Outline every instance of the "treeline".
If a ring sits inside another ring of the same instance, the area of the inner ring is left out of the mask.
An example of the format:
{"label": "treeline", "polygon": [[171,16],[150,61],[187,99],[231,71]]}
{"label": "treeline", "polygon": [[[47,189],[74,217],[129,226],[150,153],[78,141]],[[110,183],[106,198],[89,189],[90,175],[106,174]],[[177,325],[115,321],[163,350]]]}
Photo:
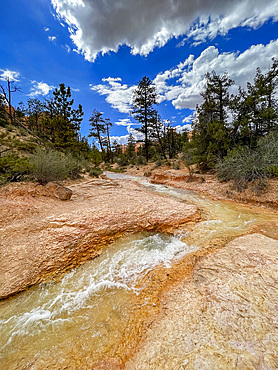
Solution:
{"label": "treeline", "polygon": [[[266,177],[278,175],[277,133],[278,123],[278,102],[277,98],[278,70],[278,61],[274,58],[272,65],[265,74],[258,68],[252,83],[248,81],[246,90],[240,86],[237,93],[231,94],[231,87],[235,84],[226,73],[218,75],[213,71],[206,74],[206,83],[201,95],[203,102],[197,106],[191,132],[185,129],[178,133],[170,121],[162,119],[157,109],[159,97],[152,82],[148,77],[144,77],[139,83],[133,94],[131,114],[138,123],[138,140],[130,133],[126,146],[120,145],[117,141],[111,142],[111,133],[112,121],[94,108],[89,120],[90,130],[88,137],[81,137],[80,128],[83,117],[83,110],[80,104],[75,107],[70,88],[61,83],[54,91],[52,98],[41,101],[37,99],[28,99],[27,104],[21,103],[13,115],[4,113],[4,104],[9,104],[9,114],[11,110],[10,89],[6,95],[2,85],[1,88],[4,93],[0,95],[0,125],[11,124],[15,126],[18,122],[40,139],[43,148],[36,152],[41,156],[46,153],[51,157],[50,151],[62,152],[62,157],[73,163],[70,158],[82,163],[79,167],[88,170],[93,174],[99,174],[98,166],[102,163],[102,168],[112,169],[111,164],[118,163],[121,171],[128,165],[141,165],[151,161],[159,164],[177,158],[182,159],[191,174],[193,168],[199,171],[216,170],[219,178],[224,181],[234,179],[239,189],[243,189],[249,182],[258,181],[260,187],[264,187]],[[0,137],[0,160],[5,161],[9,150],[13,145],[2,147],[3,137]],[[93,138],[94,144],[89,144],[89,138]],[[30,152],[36,149],[30,144]]]}

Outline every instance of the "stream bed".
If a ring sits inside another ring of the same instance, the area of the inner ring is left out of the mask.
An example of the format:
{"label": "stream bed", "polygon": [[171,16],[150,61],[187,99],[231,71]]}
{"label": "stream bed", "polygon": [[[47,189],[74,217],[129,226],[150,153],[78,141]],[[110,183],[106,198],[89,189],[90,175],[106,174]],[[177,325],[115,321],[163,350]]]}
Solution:
{"label": "stream bed", "polygon": [[170,271],[173,265],[215,238],[224,237],[233,237],[247,233],[257,227],[265,230],[265,234],[277,239],[277,215],[270,211],[257,209],[222,201],[212,201],[192,192],[161,185],[153,185],[143,178],[134,178],[119,174],[108,174],[109,178],[133,180],[140,182],[146,189],[195,205],[202,211],[202,221],[184,228],[175,236],[145,233],[133,235],[119,240],[105,249],[100,257],[88,262],[66,274],[59,280],[33,287],[6,300],[0,301],[0,369],[90,369],[93,363],[115,352],[128,330],[134,330],[129,325],[131,316],[138,305],[154,307],[152,291],[145,292],[147,276],[154,276],[156,269],[162,266]]}

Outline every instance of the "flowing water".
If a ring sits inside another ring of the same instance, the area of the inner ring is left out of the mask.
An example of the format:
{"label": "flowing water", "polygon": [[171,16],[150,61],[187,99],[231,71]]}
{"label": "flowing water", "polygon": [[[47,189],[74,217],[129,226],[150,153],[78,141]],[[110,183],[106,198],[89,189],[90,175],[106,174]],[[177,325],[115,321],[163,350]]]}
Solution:
{"label": "flowing water", "polygon": [[[116,242],[104,250],[101,256],[66,274],[61,280],[39,285],[6,300],[0,301],[0,369],[86,369],[91,368],[91,364],[116,350],[126,331],[133,329],[128,327],[129,319],[137,298],[145,288],[144,277],[161,265],[170,270],[172,265],[183,258],[189,253],[196,250],[212,239],[225,236],[232,237],[243,234],[259,225],[271,224],[270,233],[272,237],[278,237],[273,230],[277,230],[277,215],[271,212],[258,210],[225,202],[208,200],[187,190],[182,190],[160,185],[152,185],[142,178],[134,178],[117,174],[109,174],[110,177],[118,179],[124,178],[138,181],[149,190],[173,197],[182,202],[188,202],[201,208],[203,221],[182,230],[180,235],[172,236],[145,233],[134,235]],[[140,301],[141,306],[150,304],[152,293],[144,295],[144,301]]]}

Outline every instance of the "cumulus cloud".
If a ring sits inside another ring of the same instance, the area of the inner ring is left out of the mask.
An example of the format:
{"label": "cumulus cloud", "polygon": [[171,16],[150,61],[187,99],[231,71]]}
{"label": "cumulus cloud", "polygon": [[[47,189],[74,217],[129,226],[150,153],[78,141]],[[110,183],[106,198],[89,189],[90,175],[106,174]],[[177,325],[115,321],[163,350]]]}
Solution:
{"label": "cumulus cloud", "polygon": [[163,99],[171,101],[175,108],[179,109],[188,108],[194,110],[197,104],[201,102],[200,92],[205,88],[205,74],[214,70],[218,75],[228,71],[229,76],[236,82],[232,88],[233,92],[237,92],[238,86],[246,87],[247,81],[252,82],[256,72],[256,68],[260,67],[264,73],[268,70],[272,63],[272,58],[278,55],[278,40],[274,40],[266,45],[260,44],[252,46],[241,54],[237,52],[230,52],[220,53],[216,47],[212,46],[207,48],[196,58],[192,54],[182,63],[170,70],[159,74],[154,80],[158,91]]}
{"label": "cumulus cloud", "polygon": [[44,96],[48,95],[49,92],[54,89],[54,86],[51,86],[46,83],[42,82],[40,82],[32,81],[33,87],[32,85],[31,91],[29,95],[29,96],[34,98],[35,97],[40,95]]}
{"label": "cumulus cloud", "polygon": [[5,81],[10,80],[8,81],[18,82],[19,80],[19,72],[6,69],[5,70],[1,69],[0,70],[0,80]]}
{"label": "cumulus cloud", "polygon": [[[159,95],[159,102],[166,101],[170,101],[176,109],[182,109],[187,108],[195,111],[196,104],[202,103],[200,94],[203,90],[205,86],[205,74],[214,70],[218,75],[228,71],[229,76],[236,82],[231,91],[236,93],[239,86],[246,87],[247,81],[252,82],[256,72],[257,67],[260,67],[263,73],[267,71],[272,63],[272,58],[278,55],[278,39],[272,41],[266,45],[260,44],[252,46],[242,53],[234,52],[228,52],[220,53],[216,47],[210,46],[203,51],[196,59],[194,55],[191,55],[185,60],[170,70],[159,73],[154,79],[154,84]],[[123,84],[121,78],[109,78],[102,79],[104,83],[94,86],[91,85],[91,89],[102,95],[106,95],[106,101],[114,108],[123,113],[130,113],[133,92],[136,87],[135,85],[130,86]],[[189,116],[183,119],[183,123],[190,122],[194,118],[193,113]],[[127,126],[129,124],[121,124]]]}
{"label": "cumulus cloud", "polygon": [[173,37],[185,36],[185,41],[189,38],[197,44],[208,39],[212,39],[218,35],[226,35],[232,28],[242,27],[258,28],[269,19],[278,20],[278,0],[269,0],[265,2],[258,0],[173,0],[119,0],[115,1],[99,0],[51,0],[55,12],[60,21],[65,22],[68,26],[71,37],[76,46],[78,51],[84,55],[86,60],[93,61],[99,53],[105,54],[110,51],[117,51],[122,44],[130,47],[133,54],[147,55],[156,47],[162,47]]}
{"label": "cumulus cloud", "polygon": [[135,141],[143,141],[144,139],[144,135],[133,128],[129,126],[128,125],[127,130],[128,134],[127,135],[119,136],[111,136],[110,139],[112,143],[115,141],[117,141],[117,143],[122,145],[127,144],[130,133],[134,137]]}
{"label": "cumulus cloud", "polygon": [[101,79],[105,84],[90,85],[91,89],[96,92],[100,95],[106,96],[106,102],[108,103],[115,109],[122,113],[129,113],[131,109],[131,105],[132,95],[134,90],[137,86],[130,86],[121,83],[121,78],[116,78],[109,77]]}
{"label": "cumulus cloud", "polygon": [[50,30],[48,27],[44,27],[44,31],[47,32]]}
{"label": "cumulus cloud", "polygon": [[185,124],[187,125],[180,125],[174,126],[174,130],[175,128],[176,132],[180,133],[184,133],[183,132],[185,129],[190,130],[191,130],[191,125],[189,124]]}

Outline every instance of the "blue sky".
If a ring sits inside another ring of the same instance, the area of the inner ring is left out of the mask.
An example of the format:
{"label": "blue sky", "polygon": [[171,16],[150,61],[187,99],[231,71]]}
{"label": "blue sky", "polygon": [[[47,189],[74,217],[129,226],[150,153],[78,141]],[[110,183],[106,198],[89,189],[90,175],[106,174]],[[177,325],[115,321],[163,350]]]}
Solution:
{"label": "blue sky", "polygon": [[72,88],[72,94],[76,104],[82,104],[85,114],[81,129],[82,136],[89,133],[89,118],[94,108],[102,112],[105,118],[110,118],[113,124],[112,136],[122,143],[126,141],[129,133],[133,133],[137,123],[130,114],[132,95],[134,89],[142,77],[146,76],[154,81],[159,97],[160,104],[157,108],[163,119],[170,119],[174,126],[182,127],[191,122],[196,104],[201,102],[200,93],[204,87],[204,73],[214,70],[218,73],[227,72],[236,81],[232,89],[235,93],[239,85],[245,87],[247,81],[252,81],[257,67],[261,67],[262,71],[267,71],[271,64],[271,57],[278,57],[278,0],[261,1],[257,0],[213,0],[112,0],[15,0],[1,3],[0,24],[1,41],[0,46],[0,83],[5,86],[5,75],[15,80],[21,91],[13,94],[13,105],[17,106],[20,101],[26,102],[29,97],[35,97],[42,100],[51,96],[53,88],[63,82]]}

